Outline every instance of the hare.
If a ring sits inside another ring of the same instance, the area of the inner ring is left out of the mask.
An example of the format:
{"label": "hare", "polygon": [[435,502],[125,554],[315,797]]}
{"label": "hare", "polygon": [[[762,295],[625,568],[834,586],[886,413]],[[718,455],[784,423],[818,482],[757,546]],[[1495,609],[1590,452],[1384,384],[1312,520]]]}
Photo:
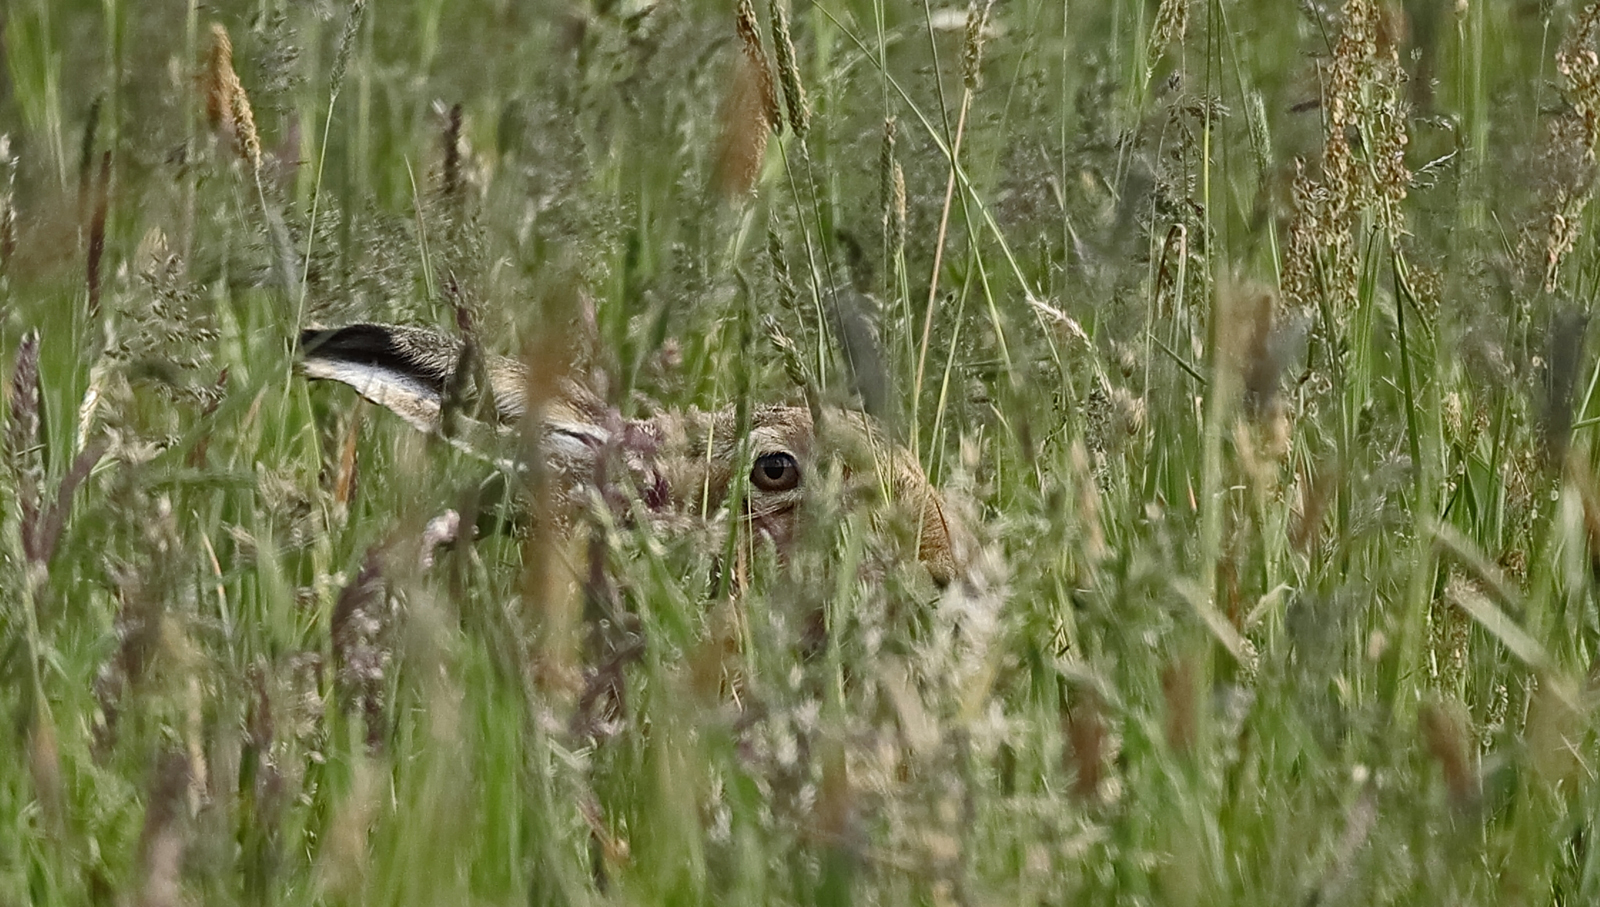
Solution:
{"label": "hare", "polygon": [[[865,414],[827,409],[819,427],[806,407],[756,406],[749,414],[749,434],[739,437],[737,410],[668,412],[643,419],[624,419],[578,383],[564,380],[552,399],[541,400],[537,411],[539,455],[560,499],[573,508],[611,491],[603,475],[619,461],[646,512],[666,525],[704,519],[724,508],[735,479],[748,470],[748,484],[741,516],[752,531],[771,540],[780,554],[795,540],[808,485],[829,463],[837,465],[848,489],[877,488],[888,500],[907,508],[918,524],[917,556],[935,582],[944,587],[960,575],[966,546],[964,533],[909,451],[886,440],[881,429]],[[309,379],[342,382],[370,401],[391,410],[421,432],[449,435],[462,446],[480,447],[455,429],[444,431],[451,398],[461,396],[458,366],[463,360],[463,343],[449,336],[419,328],[375,323],[302,331],[300,371]],[[478,405],[495,431],[508,434],[528,416],[528,371],[520,361],[491,355],[481,360],[490,393]]]}

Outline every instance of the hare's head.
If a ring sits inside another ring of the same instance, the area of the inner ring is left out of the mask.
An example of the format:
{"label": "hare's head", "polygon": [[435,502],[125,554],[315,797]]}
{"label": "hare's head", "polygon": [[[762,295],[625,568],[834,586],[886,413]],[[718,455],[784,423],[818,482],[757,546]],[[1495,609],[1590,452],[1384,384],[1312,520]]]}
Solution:
{"label": "hare's head", "polygon": [[[771,540],[781,554],[791,545],[804,517],[805,503],[825,482],[848,494],[872,492],[910,512],[917,525],[917,556],[941,586],[958,577],[966,539],[909,452],[886,439],[873,421],[859,413],[827,409],[818,425],[806,408],[774,406],[752,408],[743,431],[737,409],[661,413],[646,419],[624,419],[577,384],[565,383],[538,408],[539,454],[561,497],[577,506],[593,497],[593,490],[609,495],[624,471],[646,512],[667,525],[715,518],[729,500],[740,500],[739,514],[753,533]],[[422,432],[439,433],[464,364],[473,359],[456,339],[425,330],[372,323],[302,333],[302,371],[307,377],[343,382],[367,399],[393,411]],[[521,364],[498,356],[479,360],[491,394],[476,410],[490,413],[500,432],[508,434],[527,416],[527,372]],[[496,430],[480,426],[474,449]]]}

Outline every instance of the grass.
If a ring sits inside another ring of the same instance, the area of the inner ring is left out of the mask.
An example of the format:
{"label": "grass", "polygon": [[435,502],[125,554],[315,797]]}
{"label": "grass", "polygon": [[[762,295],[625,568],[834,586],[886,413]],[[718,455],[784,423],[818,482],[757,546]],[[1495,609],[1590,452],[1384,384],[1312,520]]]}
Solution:
{"label": "grass", "polygon": [[[1555,3],[1012,2],[966,9],[839,0],[789,7],[790,54],[763,3],[742,46],[727,4],[290,3],[156,5],[18,0],[2,10],[0,340],[8,364],[0,574],[0,903],[767,903],[1582,904],[1600,901],[1595,721],[1600,547],[1599,368],[1583,339],[1600,266],[1591,196],[1600,123],[1595,8]],[[806,399],[848,403],[863,324],[884,364],[883,412],[982,540],[969,582],[940,595],[863,514],[837,505],[786,566],[758,558],[745,591],[725,596],[715,542],[602,524],[564,539],[491,535],[422,569],[408,556],[428,519],[463,500],[489,468],[332,388],[293,377],[297,327],[360,319],[469,326],[484,345],[553,372],[572,360],[623,413]],[[230,37],[240,93],[208,70],[215,23]],[[786,55],[769,100],[752,79]]]}

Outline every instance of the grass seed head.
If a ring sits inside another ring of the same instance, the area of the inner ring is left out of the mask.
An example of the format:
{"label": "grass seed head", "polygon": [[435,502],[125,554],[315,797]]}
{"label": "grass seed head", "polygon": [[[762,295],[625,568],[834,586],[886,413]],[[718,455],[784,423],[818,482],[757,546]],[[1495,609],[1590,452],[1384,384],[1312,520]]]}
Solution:
{"label": "grass seed head", "polygon": [[441,145],[443,157],[440,191],[448,203],[458,202],[462,186],[462,146],[461,142],[463,115],[462,105],[458,102],[450,107],[445,117],[441,137]]}
{"label": "grass seed head", "polygon": [[359,33],[368,0],[353,0],[348,13],[339,43],[330,77],[330,98],[337,97],[346,74],[350,57],[356,37]]}
{"label": "grass seed head", "polygon": [[234,127],[235,149],[240,158],[249,166],[252,177],[259,178],[262,164],[262,154],[259,136],[257,132],[252,108],[248,96],[241,85],[230,98],[230,106]]}
{"label": "grass seed head", "polygon": [[736,32],[742,52],[748,64],[748,69],[745,74],[754,90],[753,101],[759,104],[759,116],[774,133],[782,130],[783,116],[778,103],[770,62],[761,40],[758,18],[752,0],[739,0],[736,10]]}
{"label": "grass seed head", "polygon": [[879,161],[879,197],[883,212],[884,224],[888,224],[891,195],[891,177],[898,137],[898,123],[896,117],[891,116],[884,119]]}
{"label": "grass seed head", "polygon": [[1294,218],[1290,226],[1290,242],[1284,255],[1283,286],[1286,296],[1298,306],[1307,307],[1325,297],[1341,315],[1353,309],[1358,293],[1360,255],[1354,236],[1357,213],[1372,212],[1392,237],[1406,231],[1399,204],[1407,197],[1412,177],[1406,162],[1408,111],[1403,92],[1405,74],[1392,41],[1380,40],[1384,16],[1376,0],[1348,0],[1338,42],[1326,67],[1320,108],[1324,114],[1324,144],[1319,180],[1307,177],[1298,163],[1294,191]]}
{"label": "grass seed head", "polygon": [[786,0],[771,0],[770,12],[778,75],[783,88],[787,109],[789,126],[797,138],[804,139],[809,131],[810,111],[805,90],[799,75],[795,50],[791,35]]}
{"label": "grass seed head", "polygon": [[907,201],[903,169],[896,156],[897,134],[897,118],[887,117],[884,124],[879,166],[880,199],[888,268],[892,277],[894,266],[903,255],[906,235]]}
{"label": "grass seed head", "polygon": [[769,227],[767,238],[767,249],[769,261],[778,290],[778,302],[785,309],[792,312],[797,311],[798,299],[798,292],[784,252],[781,239],[775,229]]}
{"label": "grass seed head", "polygon": [[22,520],[21,530],[25,554],[33,561],[38,557],[33,540],[37,538],[40,522],[44,474],[43,447],[43,425],[41,415],[41,388],[39,368],[40,337],[36,329],[24,335],[19,345],[7,394],[8,407],[4,441],[5,460],[16,482],[16,496]]}
{"label": "grass seed head", "polygon": [[787,377],[798,387],[802,389],[815,423],[820,421],[820,397],[813,381],[804,363],[797,344],[783,329],[778,320],[769,314],[762,317],[762,327],[772,345],[779,354]]}
{"label": "grass seed head", "polygon": [[985,41],[988,36],[988,27],[994,0],[971,0],[967,13],[963,45],[962,66],[964,85],[968,91],[977,91],[981,81],[982,54]]}
{"label": "grass seed head", "polygon": [[1182,43],[1186,35],[1189,21],[1189,0],[1162,0],[1158,9],[1150,40],[1147,56],[1152,71],[1167,47]]}
{"label": "grass seed head", "polygon": [[252,176],[259,179],[262,162],[262,150],[251,103],[233,67],[233,48],[226,28],[218,22],[211,25],[211,43],[203,76],[203,86],[208,121],[213,129],[231,137],[237,154],[250,167]]}

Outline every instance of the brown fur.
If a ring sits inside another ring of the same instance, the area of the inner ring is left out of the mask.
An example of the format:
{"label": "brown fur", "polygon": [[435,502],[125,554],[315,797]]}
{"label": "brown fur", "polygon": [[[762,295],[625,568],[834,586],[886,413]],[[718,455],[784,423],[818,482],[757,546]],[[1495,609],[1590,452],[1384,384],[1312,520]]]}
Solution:
{"label": "brown fur", "polygon": [[[540,401],[544,457],[569,500],[583,501],[606,463],[620,461],[648,512],[661,515],[664,523],[707,518],[725,505],[735,478],[763,462],[762,457],[789,455],[798,466],[800,479],[793,488],[761,488],[755,480],[747,483],[744,516],[750,527],[784,549],[795,536],[809,482],[837,466],[846,494],[856,496],[876,490],[882,499],[910,509],[919,522],[917,556],[937,582],[945,585],[961,574],[966,537],[910,452],[887,440],[872,419],[858,412],[827,410],[821,432],[805,407],[759,406],[751,410],[749,434],[739,436],[736,410],[665,412],[647,419],[624,420],[579,384],[565,382],[557,399]],[[303,332],[301,371],[309,378],[342,382],[424,432],[439,433],[443,397],[462,355],[462,342],[425,329],[377,324],[360,324]],[[527,370],[520,362],[502,357],[487,357],[486,368],[498,430],[507,434],[528,415]]]}

